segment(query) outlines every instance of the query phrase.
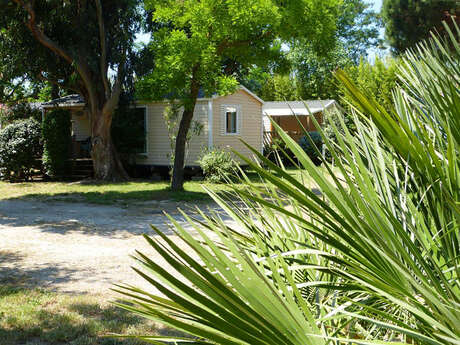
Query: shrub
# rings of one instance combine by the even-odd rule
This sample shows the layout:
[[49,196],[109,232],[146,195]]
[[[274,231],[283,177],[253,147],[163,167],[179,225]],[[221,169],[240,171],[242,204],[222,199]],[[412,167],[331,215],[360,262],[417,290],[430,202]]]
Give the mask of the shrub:
[[40,109],[33,107],[28,103],[18,103],[0,110],[0,124],[4,125],[7,124],[12,123],[19,120],[32,118],[36,120],[37,122],[41,122],[42,113]]
[[15,122],[7,126],[0,131],[0,176],[4,179],[8,179],[11,181],[23,179],[27,180],[31,178],[33,169],[39,167],[37,160],[40,156],[42,151],[40,125],[35,119],[28,119]]
[[[320,156],[322,148],[323,141],[320,133],[315,131],[311,132],[307,132],[306,135],[300,138],[299,143],[300,147],[306,152],[315,165],[320,165],[321,161]],[[316,146],[316,150],[315,147],[313,147]]]
[[43,157],[43,164],[45,172],[48,176],[55,178],[59,177],[61,178],[70,172],[70,162],[69,160],[71,152],[71,124],[70,113],[68,110],[56,109],[49,112],[45,115],[42,127],[43,140],[44,144]]
[[233,179],[237,176],[238,166],[237,162],[234,160],[229,152],[219,149],[214,149],[205,151],[199,158],[198,162],[205,176],[206,180],[213,183],[219,183],[226,182]]

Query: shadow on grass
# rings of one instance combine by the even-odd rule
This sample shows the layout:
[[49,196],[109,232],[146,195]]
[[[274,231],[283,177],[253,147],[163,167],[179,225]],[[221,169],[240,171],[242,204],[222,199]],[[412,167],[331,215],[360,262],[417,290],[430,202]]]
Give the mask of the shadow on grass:
[[62,344],[83,345],[124,345],[145,344],[145,342],[131,338],[127,339],[112,337],[111,334],[136,335],[160,335],[183,336],[183,334],[161,326],[103,301],[99,301],[96,297],[83,295],[73,296],[53,293],[36,289],[25,289],[9,285],[0,287],[0,337],[2,345],[16,345],[29,344],[52,345]]
[[[23,183],[16,183],[4,184],[5,191],[3,200],[10,200],[33,199],[42,201],[57,200],[61,201],[80,202],[99,204],[112,204],[116,202],[170,201],[203,202],[211,201],[211,197],[205,192],[201,186],[205,185],[218,192],[222,190],[231,190],[225,183],[219,184],[211,184],[205,181],[187,181],[185,182],[183,191],[172,191],[167,181],[152,181],[139,179],[125,182],[107,182],[91,180],[85,180],[71,183],[65,182],[35,181]],[[251,172],[246,175],[253,182],[260,182],[259,176]]]
[[[143,189],[132,191],[78,191],[55,193],[51,191],[48,193],[30,193],[17,197],[8,198],[3,200],[23,200],[56,201],[83,202],[87,203],[109,205],[119,202],[134,202],[159,201],[170,200],[168,201],[203,202],[211,201],[211,197],[206,192],[190,191],[182,191],[174,192],[168,187],[155,190],[147,189]],[[111,184],[109,185],[104,185],[104,187],[111,187],[115,185]]]

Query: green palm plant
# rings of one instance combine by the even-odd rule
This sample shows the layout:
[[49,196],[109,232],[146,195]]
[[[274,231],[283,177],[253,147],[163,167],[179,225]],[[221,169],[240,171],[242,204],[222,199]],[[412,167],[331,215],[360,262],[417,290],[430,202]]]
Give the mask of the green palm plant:
[[352,118],[357,132],[352,135],[338,112],[339,125],[332,125],[338,142],[328,139],[321,127],[317,127],[334,159],[335,167],[324,161],[322,167],[315,166],[298,144],[278,127],[279,135],[297,158],[300,173],[294,173],[269,161],[253,148],[258,163],[240,155],[259,175],[264,184],[255,184],[246,178],[245,189],[236,189],[231,196],[211,194],[237,225],[229,226],[216,214],[196,220],[188,219],[198,234],[194,237],[171,219],[181,245],[156,230],[156,237],[146,237],[153,249],[165,259],[169,267],[162,267],[140,252],[135,256],[142,269],[135,269],[159,292],[153,293],[129,286],[120,286],[117,290],[128,298],[119,306],[188,333],[194,338],[142,337],[153,343],[175,341],[179,343],[250,344],[314,344],[350,342],[365,344],[388,342],[427,344],[460,344],[459,234],[460,214],[460,62],[459,30],[454,33],[445,26],[451,37],[448,43],[436,37],[420,44],[417,49],[406,54],[399,72],[402,87],[394,91],[394,108],[390,113],[355,87],[342,71],[336,74],[357,106]]

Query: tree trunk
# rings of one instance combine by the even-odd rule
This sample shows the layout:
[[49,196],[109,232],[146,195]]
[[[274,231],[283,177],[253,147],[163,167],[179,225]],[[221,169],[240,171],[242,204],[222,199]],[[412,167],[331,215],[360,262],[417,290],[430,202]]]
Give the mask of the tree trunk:
[[183,191],[185,161],[185,152],[187,135],[190,128],[197,99],[199,91],[199,85],[196,79],[196,74],[199,67],[197,64],[193,69],[190,90],[190,98],[185,102],[184,109],[180,123],[176,139],[173,172],[171,187],[172,191]]
[[194,108],[184,110],[177,135],[176,139],[173,172],[171,187],[172,191],[179,191],[183,190],[184,177],[185,159],[185,155],[186,139],[188,131],[190,127],[193,116]]
[[92,132],[92,142],[91,156],[93,161],[94,171],[94,177],[96,180],[111,181],[125,181],[129,178],[120,160],[111,138],[111,130],[112,114],[104,114],[101,110],[95,114],[91,114]]

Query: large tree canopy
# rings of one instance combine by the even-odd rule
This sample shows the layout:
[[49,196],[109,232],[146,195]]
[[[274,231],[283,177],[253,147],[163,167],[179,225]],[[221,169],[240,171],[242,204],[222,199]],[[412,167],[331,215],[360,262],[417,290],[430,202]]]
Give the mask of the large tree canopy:
[[237,85],[238,70],[256,64],[267,64],[282,57],[281,42],[291,43],[297,40],[309,41],[314,49],[319,52],[324,52],[334,45],[338,0],[297,0],[287,1],[265,0],[230,0],[226,1],[204,0],[199,2],[191,0],[147,0],[147,5],[153,12],[154,22],[165,24],[152,38],[151,47],[155,52],[156,66],[152,73],[138,84],[139,97],[146,99],[161,99],[168,95],[173,98],[180,99],[184,108],[176,139],[172,189],[182,189],[183,181],[185,139],[190,126],[197,97],[201,88],[208,96],[215,93],[224,94],[234,90]]
[[81,94],[86,100],[91,117],[92,143],[92,154],[95,170],[95,177],[99,179],[114,180],[125,178],[126,174],[118,158],[111,139],[110,130],[113,112],[118,103],[123,83],[128,75],[127,71],[132,53],[135,33],[139,31],[142,20],[138,0],[96,0],[62,1],[54,0],[42,1],[0,0],[0,62],[13,66],[7,77],[8,81],[18,77],[26,78],[31,81],[44,80]]
[[408,48],[413,46],[420,41],[429,37],[432,30],[437,29],[442,29],[442,21],[447,19],[453,15],[460,15],[460,6],[458,0],[384,0],[382,8],[382,14],[385,24],[385,36],[394,53],[399,54]]

